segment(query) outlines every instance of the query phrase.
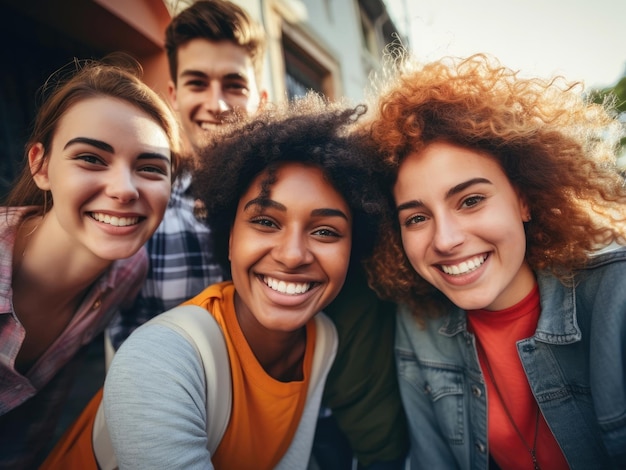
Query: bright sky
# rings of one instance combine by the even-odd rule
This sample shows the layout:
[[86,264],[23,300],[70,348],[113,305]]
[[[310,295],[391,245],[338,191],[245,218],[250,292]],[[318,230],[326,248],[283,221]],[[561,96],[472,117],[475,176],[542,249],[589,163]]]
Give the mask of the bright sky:
[[583,80],[587,88],[611,86],[626,74],[626,0],[384,0],[390,11],[398,18],[395,22],[399,30],[410,29],[409,39],[411,48],[421,60],[434,60],[445,55],[466,56],[478,52],[488,52],[497,57],[503,65],[520,71],[525,75],[536,75],[548,78],[556,74],[563,75],[569,80]]

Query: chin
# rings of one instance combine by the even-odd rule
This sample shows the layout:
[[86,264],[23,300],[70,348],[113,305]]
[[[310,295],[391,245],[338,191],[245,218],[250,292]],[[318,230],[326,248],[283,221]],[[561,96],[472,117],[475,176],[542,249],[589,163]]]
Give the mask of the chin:
[[137,253],[141,249],[141,244],[139,247],[130,249],[131,248],[120,249],[102,250],[101,248],[94,252],[95,255],[101,259],[113,262],[117,260],[126,259],[131,257]]
[[312,315],[305,318],[293,318],[288,320],[272,319],[268,319],[264,323],[264,327],[272,331],[293,332],[305,326],[308,321],[314,316]]
[[489,300],[473,297],[456,295],[453,293],[449,293],[442,291],[445,296],[455,305],[460,308],[464,310],[475,310],[484,309],[491,304]]

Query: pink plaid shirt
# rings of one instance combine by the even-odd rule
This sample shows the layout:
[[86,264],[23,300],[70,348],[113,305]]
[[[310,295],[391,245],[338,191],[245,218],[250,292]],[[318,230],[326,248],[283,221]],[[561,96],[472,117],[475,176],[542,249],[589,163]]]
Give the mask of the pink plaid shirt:
[[93,285],[76,312],[73,318],[61,335],[24,376],[14,369],[15,360],[25,338],[25,331],[14,313],[12,303],[12,260],[17,224],[28,208],[1,208],[0,214],[0,468],[32,468],[45,456],[38,455],[43,448],[50,444],[61,410],[69,392],[78,367],[82,361],[87,344],[103,331],[120,306],[130,303],[137,294],[145,278],[147,269],[147,256],[144,248],[130,258],[116,261]]

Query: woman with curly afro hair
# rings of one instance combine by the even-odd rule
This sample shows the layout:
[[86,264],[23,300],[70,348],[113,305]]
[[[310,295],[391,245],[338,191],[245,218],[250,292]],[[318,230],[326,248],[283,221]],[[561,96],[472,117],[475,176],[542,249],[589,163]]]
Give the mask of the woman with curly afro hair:
[[[372,252],[377,223],[382,215],[381,197],[368,166],[373,160],[373,148],[367,134],[356,131],[354,124],[365,107],[347,108],[311,96],[284,108],[266,108],[250,122],[237,126],[208,146],[199,160],[204,162],[192,179],[205,214],[217,236],[215,253],[221,253],[229,262],[232,280],[212,285],[184,304],[201,306],[220,324],[228,352],[232,389],[232,402],[229,423],[214,453],[207,449],[207,420],[214,416],[205,403],[206,381],[202,362],[188,340],[174,331],[150,322],[135,331],[117,352],[107,376],[104,394],[104,407],[111,438],[120,468],[234,468],[307,468],[324,384],[338,345],[336,328],[321,311],[337,296],[345,281],[349,265]],[[217,397],[218,403],[226,403],[226,397]],[[150,438],[146,439],[145,429],[150,429]]]
[[626,463],[626,230],[626,186],[616,164],[616,138],[622,129],[608,105],[590,104],[577,84],[560,79],[527,78],[482,54],[463,59],[447,58],[420,66],[409,58],[392,72],[380,93],[370,129],[378,149],[389,215],[381,228],[382,238],[368,264],[371,283],[382,297],[400,302],[395,347],[400,389],[410,428],[412,468],[504,468],[508,469],[623,468]]

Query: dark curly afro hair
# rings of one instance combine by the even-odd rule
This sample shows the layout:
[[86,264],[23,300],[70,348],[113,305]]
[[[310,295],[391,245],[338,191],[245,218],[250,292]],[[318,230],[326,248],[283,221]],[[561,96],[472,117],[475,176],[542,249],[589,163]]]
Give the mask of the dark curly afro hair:
[[224,267],[228,266],[228,239],[239,201],[257,175],[266,171],[267,177],[263,180],[260,197],[269,197],[277,170],[283,162],[297,162],[320,167],[329,182],[344,198],[353,214],[351,265],[371,254],[376,238],[378,225],[383,213],[380,187],[376,179],[374,165],[377,159],[373,157],[374,148],[368,134],[355,123],[366,111],[366,106],[349,107],[339,103],[330,103],[315,95],[309,95],[281,106],[270,106],[260,112],[253,120],[229,126],[228,130],[218,135],[200,152],[198,166],[194,172],[192,192],[204,205],[203,215],[214,233],[216,258]]

